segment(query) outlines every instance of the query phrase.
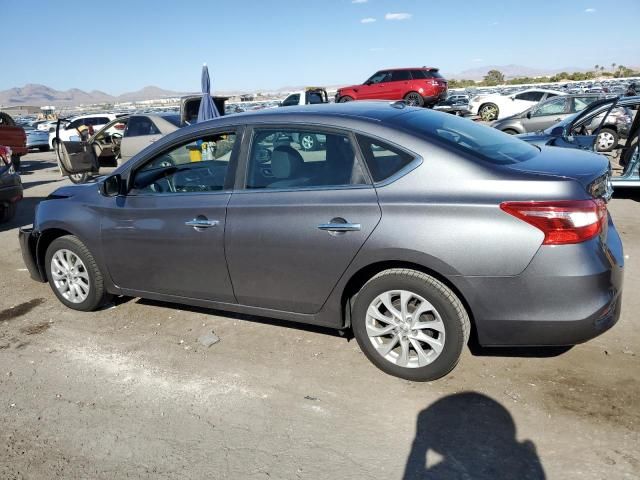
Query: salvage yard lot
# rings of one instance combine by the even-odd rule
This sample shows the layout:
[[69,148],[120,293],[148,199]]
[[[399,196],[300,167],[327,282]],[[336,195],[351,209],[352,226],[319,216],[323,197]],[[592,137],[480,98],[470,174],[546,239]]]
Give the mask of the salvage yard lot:
[[[417,479],[430,472],[468,471],[469,478],[539,478],[518,476],[513,470],[538,462],[548,478],[614,479],[640,477],[640,382],[640,337],[637,326],[640,303],[640,195],[615,196],[609,207],[625,244],[626,264],[623,310],[619,323],[604,335],[560,354],[539,350],[465,352],[457,370],[440,381],[422,384],[399,380],[377,370],[360,351],[355,341],[324,329],[138,299],[121,299],[97,313],[79,313],[63,307],[46,284],[33,283],[23,266],[16,229],[31,222],[35,205],[62,183],[52,153],[36,153],[23,158],[25,197],[13,222],[0,226],[0,453],[0,478],[146,478]],[[213,330],[222,340],[208,348],[198,342],[198,336]]]

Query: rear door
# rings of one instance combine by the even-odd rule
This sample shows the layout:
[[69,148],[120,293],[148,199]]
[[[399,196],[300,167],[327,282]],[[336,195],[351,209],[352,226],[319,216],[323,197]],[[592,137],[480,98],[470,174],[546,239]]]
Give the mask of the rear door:
[[390,94],[389,99],[394,100],[401,100],[411,87],[410,83],[411,83],[412,78],[409,70],[394,70],[391,75]]
[[[225,245],[229,270],[238,302],[245,305],[308,314],[319,311],[343,273],[380,220],[381,214],[374,189],[362,166],[350,134],[328,128],[285,125],[277,127],[260,127],[253,130],[251,145],[247,152],[244,173],[240,175],[228,206]],[[305,151],[294,139],[312,135],[326,140],[316,150]]]

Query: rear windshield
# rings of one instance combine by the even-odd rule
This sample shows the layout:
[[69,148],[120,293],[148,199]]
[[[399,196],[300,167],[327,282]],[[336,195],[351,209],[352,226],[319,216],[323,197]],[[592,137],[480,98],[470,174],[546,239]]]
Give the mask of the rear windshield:
[[405,128],[411,132],[443,143],[455,150],[475,156],[493,164],[502,165],[513,164],[531,159],[540,152],[537,148],[513,136],[487,126],[480,125],[470,120],[445,113],[421,110],[398,116],[394,119],[398,125]]

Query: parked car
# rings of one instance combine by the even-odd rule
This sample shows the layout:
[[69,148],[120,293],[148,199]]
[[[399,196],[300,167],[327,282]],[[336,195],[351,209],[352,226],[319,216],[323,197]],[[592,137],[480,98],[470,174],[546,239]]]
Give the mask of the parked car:
[[469,103],[463,99],[456,99],[450,98],[441,102],[440,102],[433,106],[433,109],[436,110],[460,116],[465,116],[470,114]]
[[530,107],[546,99],[560,95],[565,95],[565,93],[560,91],[533,88],[508,95],[502,95],[497,93],[486,95],[479,95],[471,99],[469,104],[472,115],[479,115],[483,120],[488,121],[499,120],[520,113]]
[[303,91],[295,92],[287,96],[278,106],[283,107],[298,105],[329,103],[328,95],[324,88],[314,87],[309,87]]
[[17,205],[23,196],[23,189],[20,177],[14,168],[11,159],[12,155],[11,148],[4,146],[0,146],[0,223],[8,222],[15,216]]
[[28,150],[37,149],[44,152],[49,150],[49,131],[35,129],[31,127],[23,127],[26,135],[26,145]]
[[491,126],[509,134],[519,134],[543,130],[560,121],[570,115],[583,110],[590,104],[603,96],[598,95],[581,94],[577,95],[556,96],[543,101],[527,109],[521,113],[493,122]]
[[26,135],[24,129],[20,126],[17,125],[10,115],[4,112],[0,112],[0,145],[2,145],[9,148],[11,152],[11,162],[15,170],[19,170],[21,158],[21,156],[26,155],[28,151],[26,144]]
[[354,85],[338,89],[335,98],[336,103],[357,100],[369,100],[373,99],[390,100],[404,100],[409,106],[432,106],[441,101],[445,100],[447,95],[447,82],[439,72],[437,68],[407,68],[382,70],[377,72],[361,85]]
[[[363,352],[381,370],[406,379],[422,381],[440,378],[455,366],[473,328],[481,345],[569,345],[586,341],[609,329],[619,318],[623,265],[622,243],[607,210],[609,163],[600,155],[567,149],[537,148],[502,132],[455,116],[394,103],[358,102],[277,109],[234,115],[184,128],[162,138],[95,184],[61,187],[39,204],[33,226],[20,229],[19,238],[27,267],[33,279],[49,282],[55,295],[67,307],[82,311],[93,311],[114,295],[137,296],[345,329],[351,328]],[[274,141],[278,136],[304,132],[326,136],[326,147],[312,152]],[[80,173],[85,167],[74,156],[68,168]],[[205,159],[205,145],[215,144]]]
[[634,137],[630,133],[634,115],[633,109],[638,107],[640,97],[625,97],[619,99],[615,97],[592,102],[587,108],[578,113],[570,115],[544,130],[539,132],[517,135],[523,140],[536,145],[556,146],[608,152],[616,149],[620,138]]
[[542,132],[535,134],[518,135],[522,139],[530,143],[541,146],[549,145],[566,148],[598,151],[602,147],[599,144],[600,134],[606,126],[616,122],[621,135],[626,138],[624,145],[616,145],[616,152],[619,164],[622,168],[620,175],[612,176],[611,181],[613,188],[633,188],[640,187],[639,159],[638,147],[640,136],[640,116],[637,112],[640,108],[640,97],[627,97],[623,98],[611,98],[592,103],[588,108],[577,114],[571,116]]
[[116,119],[116,114],[105,113],[103,114],[91,114],[76,116],[68,119],[60,118],[56,124],[56,129],[49,132],[49,145],[51,149],[55,149],[56,143],[73,141],[71,140],[80,141],[80,135],[79,130],[82,127],[89,127],[94,133],[110,122]]
[[[98,174],[100,167],[117,166],[127,161],[136,154],[164,136],[177,130],[180,124],[180,116],[177,112],[172,114],[141,115],[137,114],[119,117],[107,124],[91,137],[84,141],[74,138],[56,145],[56,152],[61,173],[75,183],[84,183],[93,175]],[[86,167],[86,171],[78,174],[70,173],[65,167],[70,157],[74,157]]]

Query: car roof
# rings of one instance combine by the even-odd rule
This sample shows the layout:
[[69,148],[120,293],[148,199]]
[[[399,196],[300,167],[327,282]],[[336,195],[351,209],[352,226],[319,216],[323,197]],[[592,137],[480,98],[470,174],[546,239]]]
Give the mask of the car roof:
[[438,71],[439,69],[435,67],[427,67],[424,66],[420,67],[412,67],[390,68],[386,68],[380,69],[377,71],[398,71],[417,70]]

